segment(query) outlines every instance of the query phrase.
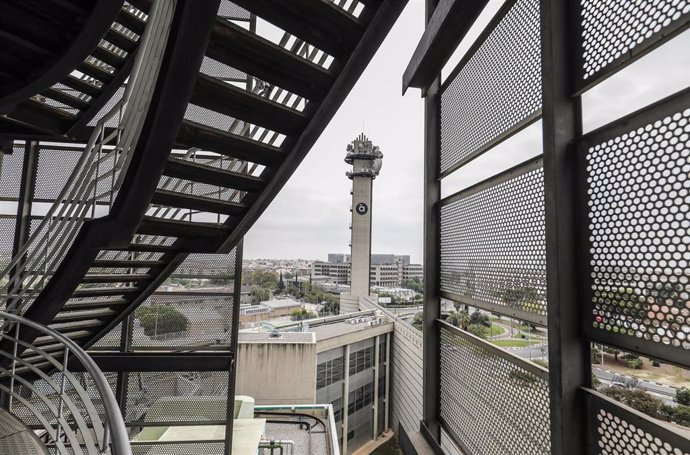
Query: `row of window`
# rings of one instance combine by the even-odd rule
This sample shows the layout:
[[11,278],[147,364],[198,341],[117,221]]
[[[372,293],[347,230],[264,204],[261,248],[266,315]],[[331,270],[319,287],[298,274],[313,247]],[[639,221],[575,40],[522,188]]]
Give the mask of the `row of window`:
[[349,397],[348,412],[349,415],[366,406],[373,402],[374,394],[374,383],[369,383],[349,393]]
[[372,346],[350,354],[349,376],[365,370],[373,366],[375,352],[375,348]]
[[343,357],[338,357],[338,358],[326,361],[317,366],[317,375],[316,386],[317,390],[339,381],[343,379]]

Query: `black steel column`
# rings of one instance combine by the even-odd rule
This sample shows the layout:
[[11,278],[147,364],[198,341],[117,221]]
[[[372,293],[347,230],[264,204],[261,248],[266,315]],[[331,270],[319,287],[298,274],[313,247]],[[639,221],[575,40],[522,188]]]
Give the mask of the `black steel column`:
[[572,96],[572,75],[577,74],[575,70],[576,55],[573,51],[571,20],[578,19],[572,10],[574,2],[564,2],[560,0],[541,0],[541,15],[543,94],[543,140],[545,195],[548,320],[551,426],[551,452],[560,455],[580,455],[586,452],[586,423],[584,401],[579,388],[591,383],[591,370],[588,345],[580,334],[581,309],[579,301],[577,233],[578,225],[575,208],[576,184],[576,160],[568,143],[581,134],[581,105],[579,97]]
[[[127,397],[129,372],[125,371],[119,371],[117,374],[115,393],[122,415],[126,418],[127,408]],[[132,343],[134,318],[134,314],[132,312],[122,321],[120,347],[120,352],[125,353],[130,351]]]
[[224,455],[230,455],[232,450],[232,436],[234,412],[234,404],[236,377],[237,353],[238,347],[240,309],[242,274],[243,239],[237,244],[235,252],[236,255],[234,275],[231,328],[230,339],[230,350],[232,357],[231,366],[228,375],[227,407],[226,422],[225,447]]
[[[440,335],[437,320],[441,317],[440,296],[440,207],[439,202],[441,198],[440,169],[440,97],[439,93],[440,83],[440,75],[438,75],[427,90],[425,96],[424,203],[424,308],[423,341],[423,412],[422,433],[433,438],[438,444],[440,437],[439,411],[440,407]],[[426,0],[426,20],[429,21],[437,4],[437,0]]]

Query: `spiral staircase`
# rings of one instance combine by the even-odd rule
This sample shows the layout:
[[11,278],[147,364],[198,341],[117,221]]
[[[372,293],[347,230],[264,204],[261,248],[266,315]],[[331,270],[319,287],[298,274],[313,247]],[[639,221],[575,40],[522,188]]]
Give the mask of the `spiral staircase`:
[[[0,351],[11,354],[7,362],[0,361],[5,377],[34,378],[67,366],[65,339],[84,350],[93,345],[145,301],[191,253],[230,253],[275,197],[318,138],[371,59],[407,2],[395,0],[241,0],[229,1],[142,0],[114,1],[56,0],[44,2],[4,0],[0,5],[0,145],[8,154],[19,141],[78,147],[81,155],[59,194],[35,227],[15,247],[14,255],[3,271],[2,308],[6,313]],[[31,322],[18,332],[10,316]],[[251,18],[246,27],[235,18]]]

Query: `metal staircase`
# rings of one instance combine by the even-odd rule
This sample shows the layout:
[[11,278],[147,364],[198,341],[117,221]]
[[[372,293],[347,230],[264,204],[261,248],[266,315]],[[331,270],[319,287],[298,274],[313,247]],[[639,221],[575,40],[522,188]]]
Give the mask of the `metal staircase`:
[[[140,0],[123,8],[137,8],[138,14],[126,13],[129,21],[147,21],[146,33],[129,22],[128,29],[144,36],[137,41],[137,56],[124,97],[92,126],[86,125],[85,110],[67,113],[71,121],[46,127],[56,108],[30,100],[37,116],[28,122],[36,133],[11,132],[12,125],[19,122],[16,112],[5,119],[4,136],[43,140],[48,133],[85,141],[84,131],[90,135],[79,165],[40,226],[2,274],[10,279],[3,292],[7,309],[47,325],[85,347],[91,346],[141,304],[191,253],[225,253],[232,250],[281,189],[331,119],[399,15],[406,2],[388,0],[327,0],[205,2]],[[255,27],[243,28],[223,12],[239,10],[258,17],[282,30],[279,37],[257,35]],[[25,339],[60,360],[62,349],[48,339]],[[168,27],[176,31],[164,39],[160,21],[165,4],[175,4]],[[37,367],[50,365],[27,350],[21,357]],[[140,55],[160,55],[159,74],[154,60]],[[107,86],[117,86],[114,77]]]

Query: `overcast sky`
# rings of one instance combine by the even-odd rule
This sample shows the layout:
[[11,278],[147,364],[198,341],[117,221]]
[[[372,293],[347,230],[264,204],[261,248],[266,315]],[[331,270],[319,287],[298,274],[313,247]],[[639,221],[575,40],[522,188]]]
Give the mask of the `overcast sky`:
[[[244,258],[292,258],[325,259],[328,253],[348,253],[350,213],[350,181],[344,176],[349,166],[343,161],[346,145],[362,131],[384,152],[383,169],[374,184],[372,211],[373,223],[372,253],[411,254],[413,262],[422,262],[423,133],[423,101],[418,90],[412,89],[401,97],[401,77],[423,31],[424,0],[411,0],[398,21],[340,109],[290,180],[246,236]],[[586,130],[595,128],[690,85],[690,32],[686,32],[583,95],[584,122]],[[541,152],[541,123],[537,122],[444,180],[443,194],[449,194]],[[480,27],[493,15],[503,1],[491,0],[476,26],[462,43],[444,71],[448,73],[471,43]]]

